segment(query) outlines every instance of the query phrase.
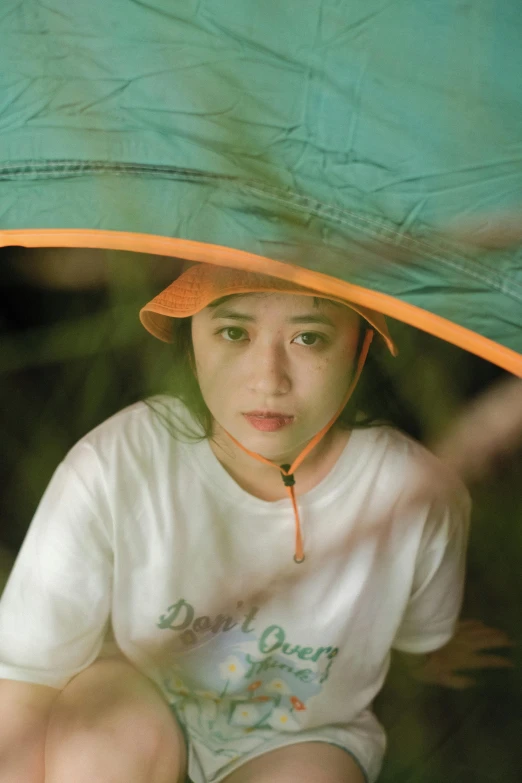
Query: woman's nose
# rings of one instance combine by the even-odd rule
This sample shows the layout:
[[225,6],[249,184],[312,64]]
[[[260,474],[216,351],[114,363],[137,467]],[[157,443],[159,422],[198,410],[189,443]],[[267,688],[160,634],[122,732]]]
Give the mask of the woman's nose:
[[271,344],[263,346],[255,346],[250,353],[249,360],[249,384],[251,389],[267,395],[278,395],[288,393],[291,384],[287,359],[284,349],[280,346]]

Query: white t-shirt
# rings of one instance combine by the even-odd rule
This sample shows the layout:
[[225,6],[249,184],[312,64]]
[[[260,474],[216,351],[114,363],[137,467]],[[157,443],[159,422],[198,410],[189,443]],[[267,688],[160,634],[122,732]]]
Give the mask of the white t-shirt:
[[[298,498],[307,560],[298,566],[294,561],[294,516],[289,500],[269,502],[255,498],[239,487],[214,456],[208,441],[188,442],[174,438],[163,420],[141,402],[111,417],[76,444],[58,468],[39,505],[0,604],[0,677],[61,687],[98,657],[110,621],[118,647],[136,666],[159,685],[191,737],[191,759],[206,780],[219,780],[244,758],[299,739],[322,739],[344,747],[356,756],[372,781],[379,771],[385,736],[370,707],[386,676],[391,648],[420,654],[442,646],[451,638],[461,602],[469,506],[467,493],[426,450],[390,426],[355,430],[333,469],[317,486]],[[178,402],[163,397],[160,402],[170,417],[186,415]]]

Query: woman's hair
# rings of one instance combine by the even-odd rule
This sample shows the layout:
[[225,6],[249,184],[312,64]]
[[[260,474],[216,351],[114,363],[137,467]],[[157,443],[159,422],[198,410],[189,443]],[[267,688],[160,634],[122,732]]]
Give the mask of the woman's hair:
[[[160,398],[151,398],[144,401],[165,424],[174,437],[196,441],[211,438],[213,433],[213,421],[212,416],[204,400],[194,371],[195,365],[191,332],[191,317],[180,319],[174,332],[173,353],[174,365],[170,374],[171,381],[166,391],[168,395],[181,401],[190,414],[195,425],[191,427],[187,422],[169,414],[169,406],[161,404]],[[385,423],[393,424],[407,431],[411,431],[411,418],[398,397],[394,392],[392,383],[384,368],[383,352],[380,340],[374,340],[369,353],[362,373],[354,393],[337,420],[339,426],[348,429],[373,426]],[[361,349],[366,331],[363,327],[360,331],[357,355]]]

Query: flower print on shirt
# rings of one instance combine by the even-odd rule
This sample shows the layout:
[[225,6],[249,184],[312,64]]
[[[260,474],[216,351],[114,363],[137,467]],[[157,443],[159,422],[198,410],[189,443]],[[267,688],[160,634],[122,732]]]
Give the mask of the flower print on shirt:
[[260,719],[260,714],[257,708],[251,703],[241,703],[236,705],[231,716],[231,724],[237,726],[242,726],[253,727]]
[[246,672],[246,668],[239,658],[233,655],[229,655],[218,667],[221,678],[225,680],[225,685],[220,695],[220,698],[224,698],[228,691],[230,684],[237,683],[242,680]]
[[298,698],[295,696],[291,696],[290,699],[291,705],[292,703],[293,710],[298,711],[302,711],[307,709],[305,704]]
[[202,719],[210,723],[214,723],[216,721],[218,714],[218,705],[216,701],[204,700],[200,702],[200,714]]
[[238,657],[231,655],[224,662],[219,665],[219,670],[222,678],[227,680],[230,682],[235,682],[241,679],[244,675],[246,671],[245,667]]
[[193,692],[195,696],[201,699],[204,699],[212,701],[219,701],[220,696],[217,692],[209,690],[197,690]]
[[166,690],[169,693],[170,697],[174,697],[174,700],[183,698],[190,695],[192,693],[184,681],[179,676],[175,675],[174,677],[166,678],[163,683]]
[[322,691],[319,662],[299,657],[296,646],[264,652],[261,636],[256,640],[253,629],[248,635],[238,626],[215,638],[212,644],[197,646],[177,657],[169,668],[171,700],[187,729],[206,748],[211,747],[224,758],[237,753],[253,751],[272,734],[293,735],[307,726],[310,711],[309,700]]
[[298,731],[300,727],[296,720],[292,716],[288,710],[278,707],[273,710],[267,721],[267,722],[270,727],[279,731],[291,732]]
[[273,679],[266,687],[266,691],[273,692],[283,694],[290,694],[290,689],[286,683],[281,679]]

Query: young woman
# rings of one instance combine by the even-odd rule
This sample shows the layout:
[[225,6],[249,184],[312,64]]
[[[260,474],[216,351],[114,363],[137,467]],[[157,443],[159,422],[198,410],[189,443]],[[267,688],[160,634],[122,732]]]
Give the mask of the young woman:
[[[451,638],[461,601],[469,504],[465,490],[422,447],[390,427],[353,428],[350,399],[374,334],[395,350],[381,315],[276,279],[219,267],[193,265],[141,311],[142,324],[159,338],[176,342],[180,393],[131,406],[99,426],[74,447],[57,470],[39,506],[3,598],[0,619],[0,783],[107,783],[117,781],[140,783],[215,783],[360,783],[377,779],[385,745],[384,732],[370,709],[387,673],[391,648],[420,655],[443,645]],[[110,625],[117,645],[103,647]]]

